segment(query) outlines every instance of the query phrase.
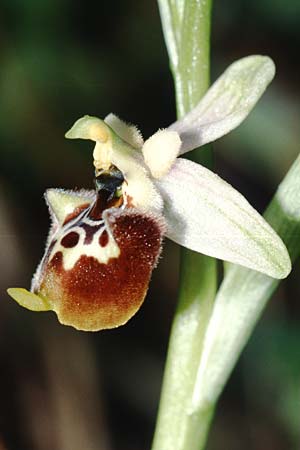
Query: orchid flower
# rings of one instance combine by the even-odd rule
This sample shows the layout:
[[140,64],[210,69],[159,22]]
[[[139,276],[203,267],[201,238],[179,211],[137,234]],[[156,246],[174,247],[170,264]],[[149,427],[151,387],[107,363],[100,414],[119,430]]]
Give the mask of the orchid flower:
[[290,258],[281,239],[240,193],[210,170],[178,156],[221,137],[239,125],[249,113],[274,76],[274,63],[266,56],[250,56],[233,63],[213,85],[194,109],[167,129],[160,130],[144,142],[136,127],[126,124],[111,113],[103,120],[89,116],[79,118],[65,136],[71,139],[90,139],[94,141],[95,191],[67,191],[59,189],[48,189],[45,195],[51,214],[52,224],[44,256],[33,278],[31,292],[21,288],[12,288],[7,291],[20,305],[35,311],[54,310],[61,323],[83,330],[93,331],[116,327],[127,322],[141,306],[147,291],[152,271],[159,257],[164,236],[192,250],[262,272],[274,278],[285,278],[291,270]]

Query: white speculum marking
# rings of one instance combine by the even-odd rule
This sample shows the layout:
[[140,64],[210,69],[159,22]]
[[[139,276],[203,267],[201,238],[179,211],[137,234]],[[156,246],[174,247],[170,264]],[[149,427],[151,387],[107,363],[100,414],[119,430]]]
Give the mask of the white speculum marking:
[[[68,223],[57,232],[53,239],[57,240],[49,256],[49,263],[57,252],[61,252],[63,265],[64,270],[71,270],[79,260],[81,256],[93,257],[98,260],[98,263],[107,264],[110,258],[117,258],[120,254],[120,250],[113,237],[109,229],[105,225],[103,220],[95,221],[91,220],[86,217],[78,220],[78,216],[74,221]],[[72,247],[66,248],[61,243],[64,237],[72,232],[78,233],[79,238],[78,242]],[[83,242],[87,239],[87,233],[84,228],[84,224],[94,227],[97,229],[88,243]],[[106,230],[108,241],[105,246],[101,246],[99,242],[100,235]]]

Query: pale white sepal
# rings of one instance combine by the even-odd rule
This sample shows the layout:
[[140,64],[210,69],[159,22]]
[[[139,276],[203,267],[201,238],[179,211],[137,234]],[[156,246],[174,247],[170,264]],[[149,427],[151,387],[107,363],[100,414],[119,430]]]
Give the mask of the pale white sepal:
[[112,113],[110,113],[105,117],[104,122],[110,126],[116,134],[122,138],[126,142],[130,144],[133,148],[140,149],[143,145],[144,141],[141,133],[135,125],[128,124]]
[[45,198],[49,208],[52,218],[60,224],[64,222],[65,218],[71,213],[78,207],[85,204],[90,204],[94,200],[95,196],[95,192],[93,191],[82,190],[78,191],[64,190],[62,189],[52,188],[45,191]]
[[149,168],[153,177],[158,179],[167,174],[177,157],[179,153],[181,145],[181,140],[177,132],[166,130],[160,130],[145,141],[142,151],[145,162]]
[[181,119],[172,124],[169,129],[178,132],[183,142],[180,152],[182,154],[217,139],[226,134],[235,128],[245,119],[257,102],[274,76],[275,72],[275,67],[273,62],[269,57],[258,55],[253,55],[241,59],[230,65],[217,81],[212,86],[194,109]]
[[178,159],[168,174],[156,183],[164,200],[165,205],[164,212],[168,227],[167,237],[184,246],[201,253],[250,268],[264,273],[275,278],[285,278],[292,268],[287,250],[280,238],[260,215],[239,192],[211,171],[200,165],[185,159]]

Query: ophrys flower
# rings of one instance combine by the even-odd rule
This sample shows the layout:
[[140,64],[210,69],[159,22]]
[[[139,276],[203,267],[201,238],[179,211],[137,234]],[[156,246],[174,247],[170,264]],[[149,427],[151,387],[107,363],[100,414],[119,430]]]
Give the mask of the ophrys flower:
[[160,130],[144,142],[136,128],[126,124],[111,113],[104,121],[94,117],[85,116],[78,120],[66,135],[69,139],[90,139],[94,141],[95,191],[65,191],[53,188],[45,192],[53,222],[43,258],[33,279],[31,292],[18,288],[9,289],[9,294],[23,306],[36,311],[54,310],[61,322],[85,330],[97,330],[119,326],[127,321],[139,308],[146,294],[151,274],[160,253],[162,239],[164,235],[187,248],[259,271],[276,278],[285,278],[290,270],[290,260],[286,249],[280,238],[239,192],[208,169],[178,156],[222,136],[237,126],[248,114],[274,76],[274,65],[268,57],[252,56],[238,61],[229,67],[210,89],[194,110],[165,130]]

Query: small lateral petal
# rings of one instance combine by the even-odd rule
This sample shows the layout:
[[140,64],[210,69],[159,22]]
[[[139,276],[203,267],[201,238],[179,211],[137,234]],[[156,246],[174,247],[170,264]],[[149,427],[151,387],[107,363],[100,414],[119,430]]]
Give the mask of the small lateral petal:
[[215,140],[226,134],[238,126],[247,116],[253,108],[273,78],[275,73],[275,67],[273,62],[269,57],[258,55],[254,55],[240,59],[232,64],[211,87],[196,107],[185,116],[170,126],[169,129],[178,132],[183,142],[181,147],[180,154],[183,154],[198,147]]
[[116,134],[129,144],[134,148],[139,149],[143,146],[143,138],[141,133],[135,125],[128,124],[122,120],[118,118],[115,114],[111,113],[105,117],[104,122],[110,126]]
[[164,179],[157,182],[165,203],[165,216],[168,228],[166,236],[186,247],[204,254],[247,267],[264,273],[275,278],[285,278],[291,270],[291,262],[287,251],[281,239],[260,215],[238,191],[215,174],[204,167],[185,159],[178,159],[168,174]]
[[181,140],[177,132],[168,130],[160,130],[145,141],[142,151],[145,161],[150,170],[153,177],[158,179],[164,176],[170,169],[177,157],[179,153],[181,145]]
[[32,311],[39,312],[44,311],[48,311],[52,309],[48,301],[40,296],[33,293],[23,288],[10,288],[6,290],[10,296],[21,306]]

